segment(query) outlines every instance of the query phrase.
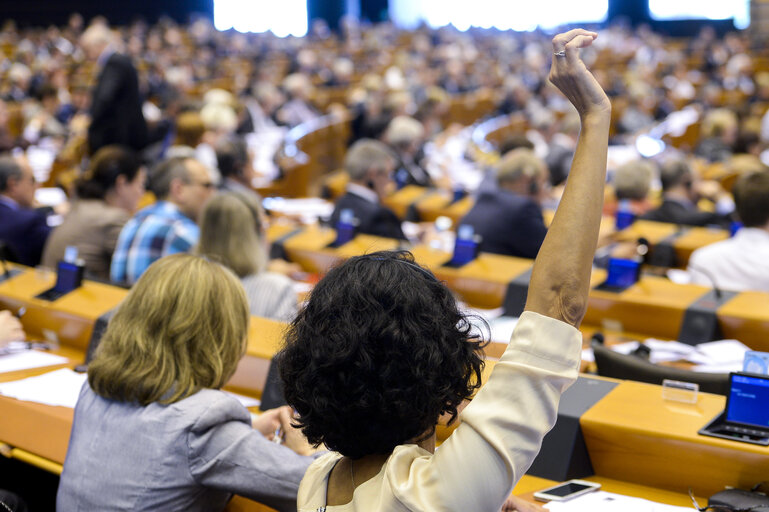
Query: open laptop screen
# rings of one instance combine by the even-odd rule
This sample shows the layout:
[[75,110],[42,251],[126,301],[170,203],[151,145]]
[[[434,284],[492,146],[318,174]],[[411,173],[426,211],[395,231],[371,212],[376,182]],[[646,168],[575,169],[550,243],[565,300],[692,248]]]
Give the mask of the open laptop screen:
[[732,373],[730,391],[727,404],[726,421],[730,423],[736,423],[769,430],[769,376],[752,375]]

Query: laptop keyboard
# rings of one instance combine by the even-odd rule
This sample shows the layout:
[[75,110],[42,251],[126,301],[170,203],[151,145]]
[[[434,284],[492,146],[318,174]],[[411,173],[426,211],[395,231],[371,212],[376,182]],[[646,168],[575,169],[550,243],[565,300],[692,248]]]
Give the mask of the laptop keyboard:
[[764,430],[759,430],[743,427],[739,427],[731,425],[725,425],[724,430],[731,432],[747,435],[758,437],[769,437],[769,432]]

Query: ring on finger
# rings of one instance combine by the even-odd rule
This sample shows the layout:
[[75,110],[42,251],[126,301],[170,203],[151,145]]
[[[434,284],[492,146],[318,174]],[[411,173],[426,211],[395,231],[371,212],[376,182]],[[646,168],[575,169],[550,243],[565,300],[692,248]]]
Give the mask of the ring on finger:
[[553,52],[553,55],[557,57],[565,57],[566,55],[565,50],[560,50],[562,51]]

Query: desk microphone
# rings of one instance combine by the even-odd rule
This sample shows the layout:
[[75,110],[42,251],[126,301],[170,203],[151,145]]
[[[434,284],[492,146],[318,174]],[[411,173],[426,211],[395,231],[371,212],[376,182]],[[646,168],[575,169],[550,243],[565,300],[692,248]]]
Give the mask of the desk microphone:
[[710,281],[712,289],[713,289],[716,299],[720,300],[722,297],[722,293],[721,289],[717,285],[716,280],[710,272],[699,266],[693,266],[689,263],[689,268],[701,273],[703,275]]
[[0,241],[0,263],[2,263],[3,271],[3,280],[10,279],[12,277],[9,270],[7,263],[7,255],[8,251],[7,244],[4,242]]
[[591,344],[594,342],[600,345],[604,345],[605,339],[604,334],[600,332],[596,332],[592,335],[591,340]]

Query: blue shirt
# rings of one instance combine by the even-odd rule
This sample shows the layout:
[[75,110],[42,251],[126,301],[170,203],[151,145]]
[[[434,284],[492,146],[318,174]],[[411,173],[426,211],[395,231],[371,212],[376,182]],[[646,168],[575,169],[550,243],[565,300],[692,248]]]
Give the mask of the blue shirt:
[[110,278],[113,282],[133,284],[154,261],[171,254],[187,252],[199,241],[199,228],[195,222],[180,212],[177,206],[167,201],[160,201],[137,212],[135,216],[126,223],[121,232],[111,261]]

